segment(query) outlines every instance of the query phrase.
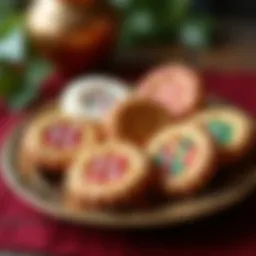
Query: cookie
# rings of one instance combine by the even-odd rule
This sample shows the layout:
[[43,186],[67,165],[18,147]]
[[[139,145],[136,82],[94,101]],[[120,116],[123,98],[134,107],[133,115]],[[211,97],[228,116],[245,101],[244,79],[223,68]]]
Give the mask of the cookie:
[[144,146],[151,137],[157,132],[167,125],[171,123],[172,119],[168,112],[158,104],[149,99],[143,99],[139,97],[134,96],[120,104],[116,106],[109,116],[106,123],[109,136],[127,141],[134,144],[138,146]]
[[67,88],[62,95],[60,99],[60,108],[64,113],[79,117],[88,119],[96,121],[100,121],[105,115],[114,105],[123,100],[127,98],[129,94],[129,90],[125,82],[122,81],[115,78],[104,76],[99,76],[95,75],[82,78],[70,84]]
[[163,130],[152,139],[148,145],[147,150],[152,160],[153,165],[156,170],[162,174],[162,184],[164,193],[168,196],[181,196],[194,194],[204,188],[215,174],[215,160],[216,152],[213,144],[211,138],[205,130],[193,125],[180,125],[171,126]]
[[172,116],[176,118],[180,118],[188,115],[194,112],[202,105],[204,97],[203,88],[200,79],[198,75],[195,71],[188,67],[184,65],[178,64],[171,64],[162,66],[150,72],[143,78],[139,84],[138,94],[144,97],[150,98],[159,103],[169,111]]
[[91,151],[83,152],[73,163],[69,169],[65,187],[68,200],[68,205],[72,205],[73,209],[92,208],[111,208],[113,209],[127,207],[135,204],[144,198],[152,176],[149,167],[149,159],[137,148],[127,143],[121,142],[116,142],[112,141],[98,146]]
[[212,135],[217,145],[219,152],[222,157],[223,162],[228,161],[238,160],[246,154],[251,148],[254,143],[254,124],[251,118],[244,113],[240,110],[234,107],[226,106],[220,106],[218,107],[211,107],[201,112],[195,116],[193,120],[196,124],[203,125]]
[[108,136],[106,128],[103,122],[98,121],[98,122],[96,121],[94,122],[90,122],[91,125],[93,129],[96,136],[97,142],[99,143],[103,142],[107,140],[109,136]]
[[22,139],[20,151],[22,160],[30,157],[30,166],[26,167],[26,163],[23,164],[24,168],[22,168],[25,173],[33,172],[32,167],[44,170],[48,172],[64,172],[68,166],[81,148],[86,151],[91,149],[96,142],[96,136],[92,127],[91,124],[81,120],[58,114],[48,114],[48,113],[36,119],[28,126],[24,134],[24,138]]

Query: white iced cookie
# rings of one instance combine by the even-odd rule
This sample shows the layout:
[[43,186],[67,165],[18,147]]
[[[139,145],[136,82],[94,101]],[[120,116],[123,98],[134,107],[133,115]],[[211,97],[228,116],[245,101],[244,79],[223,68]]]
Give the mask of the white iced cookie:
[[127,98],[129,94],[129,89],[127,85],[122,81],[115,78],[104,76],[99,76],[96,75],[92,76],[88,76],[75,81],[69,86],[67,88],[62,95],[60,101],[60,107],[62,111],[68,114],[96,121],[101,120],[110,109],[119,102]]
[[154,168],[156,170],[162,174],[162,181],[163,191],[169,196],[180,196],[192,194],[202,189],[208,183],[215,173],[215,150],[210,137],[204,130],[192,125],[178,125],[174,126],[171,126],[162,131],[151,140],[148,146],[147,151],[151,157]]
[[252,119],[243,112],[234,107],[224,106],[218,107],[212,107],[207,109],[195,116],[194,120],[197,124],[202,125],[210,132],[215,140],[218,147],[220,153],[224,161],[233,159],[237,160],[246,154],[253,144],[254,140],[254,125]]

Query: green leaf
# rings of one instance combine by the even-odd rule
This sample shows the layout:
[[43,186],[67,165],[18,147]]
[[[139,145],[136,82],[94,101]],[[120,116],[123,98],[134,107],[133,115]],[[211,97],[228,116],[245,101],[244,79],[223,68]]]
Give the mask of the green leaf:
[[24,77],[24,89],[18,93],[12,98],[10,102],[10,106],[14,109],[19,110],[25,107],[39,96],[40,90],[42,83],[46,77],[50,74],[51,70],[51,65],[47,62],[41,59],[33,59],[33,60],[29,62]]
[[26,107],[30,103],[34,100],[36,99],[37,93],[36,95],[35,91],[31,91],[27,89],[26,89],[14,95],[12,99],[8,102],[9,107],[11,107],[13,111],[14,110],[20,110]]
[[167,4],[168,16],[167,18],[168,22],[172,24],[173,25],[178,25],[183,19],[187,17],[188,13],[189,13],[192,2],[191,0],[175,0],[169,1],[167,0]]
[[11,33],[14,28],[20,27],[24,20],[23,19],[24,17],[20,14],[15,12],[10,14],[5,19],[1,20],[0,25],[0,38],[1,38],[8,36],[10,32]]
[[39,95],[40,87],[43,80],[49,73],[51,69],[47,63],[37,58],[35,52],[33,52],[25,34],[24,17],[20,11],[22,5],[20,0],[0,0],[0,96],[5,99],[11,108],[16,109],[20,109],[26,106]]
[[191,8],[191,0],[161,0],[161,3],[157,0],[134,0],[129,2],[128,7],[126,7],[126,17],[123,28],[121,36],[121,45],[130,46],[135,45],[139,43],[144,43],[164,42],[169,41],[174,39],[175,33],[182,23],[187,16]]
[[[22,7],[26,1],[22,0],[0,0],[0,35],[6,31],[9,32],[8,27],[12,26],[13,21],[14,22],[17,24],[18,22],[15,21],[15,19],[19,19],[19,17],[22,13],[20,7]],[[1,31],[2,29],[2,33]]]
[[13,63],[20,63],[24,61],[26,57],[26,40],[23,29],[21,28],[17,28],[12,31],[9,36],[1,40],[0,41],[0,60]]
[[13,0],[1,0],[0,3],[0,13],[1,17],[0,15],[1,19],[3,16],[3,18],[7,16],[12,12],[15,10],[15,4]]
[[10,107],[15,110],[19,110],[25,107],[39,95],[41,85],[44,79],[50,74],[51,70],[51,66],[46,62],[40,59],[34,59],[28,63],[24,70],[15,66],[8,64],[2,64],[0,67],[0,96],[5,99]]
[[211,19],[202,17],[198,17],[200,18],[193,18],[189,20],[186,21],[181,28],[180,33],[180,39],[182,43],[188,47],[192,48],[196,48],[207,47],[210,43],[211,32],[213,27],[213,23]]
[[125,10],[129,8],[127,7],[130,7],[131,3],[133,0],[110,0],[111,4],[112,4],[116,7],[121,10]]
[[48,62],[38,57],[29,61],[27,69],[26,77],[26,81],[28,85],[29,86],[33,88],[34,88],[34,86],[41,82],[45,77],[46,76],[51,72],[52,68],[51,64]]
[[22,90],[22,81],[23,73],[20,67],[15,66],[10,64],[2,63],[0,65],[0,96],[8,101],[9,100],[16,94],[20,91]]
[[148,9],[138,9],[130,14],[125,21],[123,27],[121,34],[120,42],[122,46],[132,46],[138,43],[146,41],[149,41],[153,39],[157,33],[157,26],[155,18],[152,11]]
[[138,34],[145,35],[149,34],[154,28],[155,26],[154,21],[154,17],[150,11],[148,10],[138,10],[138,11],[133,13],[133,14],[130,18],[130,23],[131,28],[134,32]]
[[23,16],[11,15],[4,23],[3,21],[0,25],[0,60],[2,61],[13,62],[21,62],[25,60],[27,51],[26,50],[26,43],[25,30],[23,20]]
[[158,5],[162,8],[158,8],[154,7],[154,14],[156,18],[158,29],[157,27],[158,33],[157,35],[159,42],[168,42],[172,41],[175,37],[175,33],[189,13],[191,5],[191,0],[162,0],[160,6],[160,4]]

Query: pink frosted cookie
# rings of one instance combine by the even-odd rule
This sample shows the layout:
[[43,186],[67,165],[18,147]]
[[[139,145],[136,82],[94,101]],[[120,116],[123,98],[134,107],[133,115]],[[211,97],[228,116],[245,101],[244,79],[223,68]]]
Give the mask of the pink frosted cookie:
[[182,65],[174,64],[163,66],[157,69],[152,71],[140,82],[138,92],[142,96],[150,98],[161,104],[163,106],[170,112],[172,116],[179,118],[187,115],[196,111],[202,102],[203,96],[203,91],[200,80],[197,74],[193,70],[188,67]]
[[215,161],[215,149],[209,136],[204,130],[195,126],[179,125],[168,127],[157,135],[156,135],[148,145],[148,151],[151,157],[155,169],[162,173],[163,181],[163,189],[168,196],[180,196],[194,193],[200,190],[208,183],[215,173],[214,169]]
[[76,208],[84,208],[113,207],[115,208],[132,205],[136,202],[145,197],[146,192],[151,178],[151,173],[148,168],[149,162],[145,155],[135,147],[129,144],[122,142],[112,142],[114,141],[98,146],[91,151],[83,152],[76,161],[74,161],[69,170],[66,182],[66,190],[69,204]]

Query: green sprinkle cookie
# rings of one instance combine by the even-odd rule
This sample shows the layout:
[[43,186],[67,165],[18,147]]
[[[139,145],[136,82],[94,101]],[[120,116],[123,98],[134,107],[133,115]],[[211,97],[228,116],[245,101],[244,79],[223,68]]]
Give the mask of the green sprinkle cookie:
[[147,148],[148,153],[153,161],[154,169],[163,174],[163,178],[162,182],[163,190],[167,196],[181,196],[195,193],[200,190],[209,182],[213,175],[215,170],[214,166],[215,162],[215,151],[211,137],[208,132],[198,126],[183,124],[185,125],[177,125],[171,126],[158,133],[150,142]]
[[245,113],[238,109],[234,107],[224,106],[219,107],[212,107],[203,111],[196,116],[194,120],[195,124],[203,125],[210,133],[215,141],[218,148],[219,154],[224,157],[221,159],[225,162],[231,160],[239,160],[247,154],[253,144],[254,140],[254,126],[252,120]]

